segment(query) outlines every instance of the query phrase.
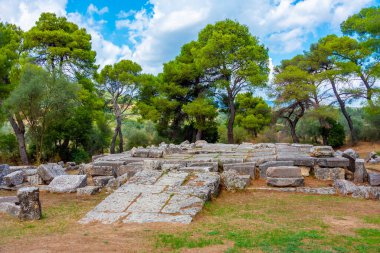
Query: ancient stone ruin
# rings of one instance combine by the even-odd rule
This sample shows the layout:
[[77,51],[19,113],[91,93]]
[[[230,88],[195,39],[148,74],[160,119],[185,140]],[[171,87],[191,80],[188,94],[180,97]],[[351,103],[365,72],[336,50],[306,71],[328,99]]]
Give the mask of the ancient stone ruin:
[[[141,147],[119,154],[94,156],[91,163],[78,166],[74,163],[41,165],[37,168],[0,166],[0,178],[3,188],[14,189],[36,184],[41,191],[75,193],[79,196],[96,194],[103,189],[111,193],[104,200],[78,222],[83,223],[98,222],[108,224],[116,222],[130,223],[161,222],[190,223],[195,215],[201,211],[206,201],[217,197],[221,186],[230,191],[242,190],[247,187],[256,190],[269,190],[318,194],[341,194],[359,198],[380,199],[380,172],[367,172],[364,162],[353,149],[335,152],[330,146],[314,146],[306,144],[270,143],[255,144],[245,143],[239,145],[223,144],[210,144],[204,141],[198,141],[194,143],[185,142],[179,145],[161,143],[159,146]],[[304,181],[308,176],[316,179],[333,181],[329,187],[310,187]],[[265,180],[267,187],[255,187],[255,180]],[[76,170],[78,175],[68,175],[67,170]]]

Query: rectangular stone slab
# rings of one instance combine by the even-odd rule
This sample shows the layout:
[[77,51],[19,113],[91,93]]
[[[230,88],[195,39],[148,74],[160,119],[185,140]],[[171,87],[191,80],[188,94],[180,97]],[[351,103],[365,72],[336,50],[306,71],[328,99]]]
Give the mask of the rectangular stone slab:
[[226,171],[233,169],[234,170],[241,175],[249,175],[252,179],[255,178],[255,169],[256,163],[252,162],[247,162],[247,163],[229,164],[224,164],[223,166],[223,170]]
[[267,177],[267,184],[271,186],[280,187],[296,187],[303,186],[304,184],[304,178],[273,178]]
[[284,166],[293,166],[294,164],[294,162],[292,161],[269,161],[264,163],[260,165],[259,166],[260,174],[260,178],[266,178],[266,172],[269,167]]
[[123,223],[148,223],[157,222],[174,223],[178,223],[187,224],[191,223],[192,219],[193,218],[189,215],[174,215],[158,213],[131,213],[127,218],[123,220]]
[[370,172],[369,174],[368,172],[368,176],[369,184],[372,186],[380,186],[380,173],[374,173]]
[[317,158],[316,161],[316,165],[323,167],[327,167],[334,168],[338,167],[345,168],[349,166],[349,164],[350,164],[348,159],[340,157],[334,157],[330,158]]
[[120,213],[126,210],[135,200],[142,193],[136,192],[129,192],[125,193],[119,192],[115,192],[110,195],[104,200],[94,208],[94,211],[101,212],[109,212]]
[[298,178],[302,177],[301,169],[300,167],[292,166],[279,166],[275,167],[269,167],[266,172],[266,176],[272,178]]
[[160,212],[163,207],[168,200],[169,200],[170,194],[166,193],[153,194],[145,193],[144,193],[129,207],[127,211],[130,212],[134,213],[136,212],[140,213],[149,212]]

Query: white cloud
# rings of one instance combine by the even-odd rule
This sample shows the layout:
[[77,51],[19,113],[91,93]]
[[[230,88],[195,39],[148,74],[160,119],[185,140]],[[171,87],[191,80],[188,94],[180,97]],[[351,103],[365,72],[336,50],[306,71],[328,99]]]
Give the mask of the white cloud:
[[[76,13],[66,13],[67,0],[0,0],[1,21],[15,23],[25,30],[31,28],[42,12],[54,12],[61,16],[67,16],[69,20],[73,21],[86,28],[92,36],[93,49],[97,51],[97,63],[103,66],[125,58],[132,59],[143,66],[144,71],[154,73],[161,71],[163,62],[173,59],[179,52],[181,46],[186,43],[197,38],[198,32],[207,24],[228,18],[235,20],[248,26],[252,34],[258,36],[270,50],[271,56],[291,53],[307,47],[308,39],[313,36],[317,39],[317,29],[323,25],[328,26],[332,32],[337,32],[342,21],[365,6],[376,3],[374,0],[363,0],[359,1],[345,0],[305,0],[294,5],[292,0],[273,0],[269,1],[255,0],[220,1],[216,0],[178,0],[174,1],[158,0],[148,0],[154,11],[149,12],[144,9],[138,10],[122,10],[116,15],[119,19],[115,23],[119,33],[126,31],[129,37],[129,42],[119,46],[104,38],[102,34],[102,29],[106,20],[94,18],[94,15],[101,15],[109,11],[107,7],[99,8],[93,4],[89,5],[85,14]],[[133,50],[127,45],[133,43]]]
[[108,12],[109,11],[107,6],[102,8],[102,9],[97,8],[94,4],[90,4],[87,9],[87,13],[92,14],[96,13],[94,14],[102,15]]
[[292,0],[278,0],[268,1],[254,0],[226,1],[222,3],[217,0],[194,0],[190,2],[186,0],[169,1],[159,0],[150,0],[149,3],[153,5],[153,12],[149,18],[146,14],[138,16],[138,13],[144,13],[144,10],[135,13],[129,12],[127,16],[135,15],[133,19],[115,21],[118,29],[129,28],[131,41],[136,44],[132,57],[143,66],[144,70],[156,73],[162,69],[162,63],[174,58],[178,53],[182,45],[197,38],[197,34],[206,24],[229,18],[247,25],[252,33],[260,38],[270,50],[270,54],[286,54],[305,48],[308,37],[317,36],[317,29],[321,26],[327,24],[332,32],[337,32],[341,22],[349,16],[372,3],[372,0],[353,1],[349,0],[305,0],[294,5]]
[[29,30],[35,23],[39,17],[42,12],[53,12],[60,16],[65,15],[66,12],[65,9],[67,2],[67,0],[35,0],[31,1],[19,0],[0,0],[0,11],[1,15],[0,17],[0,21],[16,24],[24,30]]

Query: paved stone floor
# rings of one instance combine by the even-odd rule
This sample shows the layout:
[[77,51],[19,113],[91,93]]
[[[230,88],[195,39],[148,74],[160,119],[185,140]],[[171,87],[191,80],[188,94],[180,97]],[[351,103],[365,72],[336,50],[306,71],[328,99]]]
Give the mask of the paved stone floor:
[[202,208],[204,204],[212,195],[216,196],[219,190],[220,176],[218,172],[221,168],[235,167],[240,164],[251,178],[255,177],[255,167],[265,162],[271,161],[294,160],[301,159],[301,163],[307,161],[312,145],[294,144],[252,144],[248,143],[239,145],[217,144],[209,144],[202,142],[194,144],[187,143],[179,145],[172,145],[162,144],[158,147],[139,148],[120,154],[96,157],[93,162],[93,166],[111,166],[115,169],[117,174],[133,171],[134,176],[110,195],[83,218],[79,223],[99,222],[107,224],[117,222],[129,223],[134,222],[140,223],[151,222],[174,222],[187,224],[191,222],[193,218]]

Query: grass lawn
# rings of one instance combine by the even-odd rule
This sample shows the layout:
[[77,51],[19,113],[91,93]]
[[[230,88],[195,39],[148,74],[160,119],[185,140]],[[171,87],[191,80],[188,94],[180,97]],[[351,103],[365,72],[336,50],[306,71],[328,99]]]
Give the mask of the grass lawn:
[[[123,224],[105,225],[96,224],[82,225],[76,223],[82,216],[104,198],[104,194],[79,199],[75,194],[41,194],[44,216],[41,221],[27,222],[20,222],[6,215],[0,215],[0,252],[157,252],[380,252],[380,201],[360,200],[347,197],[308,195],[292,193],[246,191],[236,193],[222,192],[218,198],[209,203],[190,225],[150,224],[138,225],[140,224],[128,225]],[[9,195],[9,193],[1,193],[0,195]]]

